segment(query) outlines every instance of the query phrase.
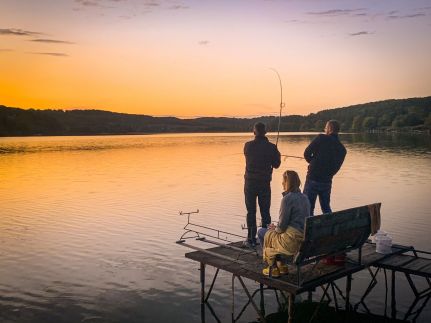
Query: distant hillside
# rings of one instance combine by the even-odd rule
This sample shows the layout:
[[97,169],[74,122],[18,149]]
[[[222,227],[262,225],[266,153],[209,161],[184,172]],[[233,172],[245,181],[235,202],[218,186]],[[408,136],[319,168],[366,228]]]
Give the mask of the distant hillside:
[[[13,108],[0,105],[0,136],[60,135],[128,134],[147,133],[202,132],[241,132],[250,131],[254,122],[261,121],[267,124],[269,131],[277,131],[278,117],[269,116],[249,119],[245,118],[221,118],[211,117],[192,119],[180,119],[172,117],[153,117],[145,115],[140,115],[117,113],[99,110],[42,110]],[[358,132],[378,129],[389,130],[417,129],[422,130],[431,128],[431,97],[426,97],[374,102],[346,107],[326,110],[304,116],[294,115],[282,117],[281,131],[322,131],[326,120],[335,119],[341,122],[342,131],[353,131]]]

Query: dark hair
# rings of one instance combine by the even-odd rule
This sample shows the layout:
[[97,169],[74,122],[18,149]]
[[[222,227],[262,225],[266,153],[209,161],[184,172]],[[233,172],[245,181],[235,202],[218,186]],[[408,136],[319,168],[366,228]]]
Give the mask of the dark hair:
[[266,133],[266,128],[265,124],[261,122],[256,122],[258,123],[255,123],[253,128],[256,136],[264,136]]
[[330,120],[326,123],[330,126],[331,130],[331,133],[338,134],[340,130],[340,125],[338,121],[336,120]]
[[289,192],[293,192],[298,191],[301,185],[301,181],[298,174],[295,171],[291,170],[286,170],[283,174],[283,179],[287,179],[289,183]]

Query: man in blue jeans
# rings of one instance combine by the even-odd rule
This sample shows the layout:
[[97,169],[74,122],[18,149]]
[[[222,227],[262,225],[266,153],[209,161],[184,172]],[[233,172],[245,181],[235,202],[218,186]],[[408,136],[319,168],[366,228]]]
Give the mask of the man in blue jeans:
[[330,199],[332,184],[332,178],[339,170],[344,161],[346,154],[346,149],[340,141],[338,135],[340,128],[338,121],[334,120],[329,120],[325,127],[325,134],[321,134],[316,137],[304,151],[304,157],[309,164],[306,182],[304,186],[304,193],[308,196],[311,207],[310,209],[312,217],[314,214],[314,210],[317,197],[318,195],[321,208],[323,213],[328,213],[332,212],[330,205]]
[[262,222],[262,227],[266,228],[271,222],[270,212],[271,198],[271,189],[270,184],[272,177],[273,168],[278,168],[281,163],[281,157],[276,145],[270,142],[266,136],[266,126],[259,122],[254,125],[253,132],[254,130],[255,139],[244,144],[244,153],[246,160],[244,191],[246,208],[247,208],[247,222],[248,232],[247,239],[244,243],[244,246],[254,248],[256,245],[256,235],[257,231],[256,216],[256,200],[258,200]]

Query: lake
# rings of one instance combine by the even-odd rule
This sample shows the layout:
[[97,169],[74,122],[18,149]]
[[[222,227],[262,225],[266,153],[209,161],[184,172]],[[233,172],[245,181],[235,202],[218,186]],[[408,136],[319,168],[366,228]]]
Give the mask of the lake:
[[[56,137],[0,138],[0,322],[200,322],[200,294],[198,263],[183,258],[187,249],[176,244],[186,220],[178,211],[201,211],[194,218],[196,222],[242,235],[241,225],[245,223],[245,210],[243,194],[244,157],[242,151],[244,142],[252,139],[251,134],[172,134],[166,135]],[[334,179],[332,205],[333,211],[382,201],[382,229],[389,232],[396,243],[413,245],[418,249],[430,250],[431,214],[431,140],[429,136],[398,134],[342,134],[341,139],[348,151],[344,166]],[[302,159],[287,158],[273,174],[271,215],[275,221],[278,217],[278,209],[281,196],[281,173],[287,169],[296,170],[304,182],[307,165]],[[230,321],[230,275],[222,274],[212,295],[212,305],[223,321]],[[302,156],[304,149],[316,134],[285,133],[280,136],[279,147],[282,154]],[[405,312],[412,297],[402,280],[397,294],[399,311]],[[381,314],[383,309],[382,288],[370,295],[372,309]],[[430,322],[431,311],[428,305],[417,322]],[[361,273],[352,286],[368,284],[367,273]],[[243,323],[256,319],[255,314],[250,307],[243,317]],[[358,293],[353,293],[353,301],[358,300]],[[275,141],[275,136],[270,134],[270,140]]]

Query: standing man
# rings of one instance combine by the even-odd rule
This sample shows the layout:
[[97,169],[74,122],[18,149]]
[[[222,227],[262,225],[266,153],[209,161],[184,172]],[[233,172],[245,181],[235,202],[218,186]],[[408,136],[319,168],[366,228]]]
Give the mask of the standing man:
[[272,177],[273,168],[278,168],[281,163],[281,156],[275,144],[271,143],[265,135],[266,133],[265,125],[259,122],[254,125],[253,132],[254,130],[255,139],[246,143],[244,147],[244,154],[246,159],[245,180],[244,190],[245,198],[245,202],[247,210],[247,222],[248,232],[247,239],[244,243],[244,246],[254,248],[256,245],[256,234],[257,230],[256,219],[256,199],[257,197],[262,221],[262,227],[265,228],[271,223],[270,211],[271,199],[271,191],[270,184]]
[[311,207],[311,215],[313,215],[317,196],[319,196],[319,200],[323,214],[332,212],[330,205],[330,199],[332,184],[332,178],[339,170],[346,156],[346,149],[340,141],[338,135],[340,128],[339,122],[335,120],[331,120],[326,123],[325,130],[325,134],[321,134],[316,137],[304,151],[304,157],[309,164],[306,182],[304,188],[304,193],[308,196]]

